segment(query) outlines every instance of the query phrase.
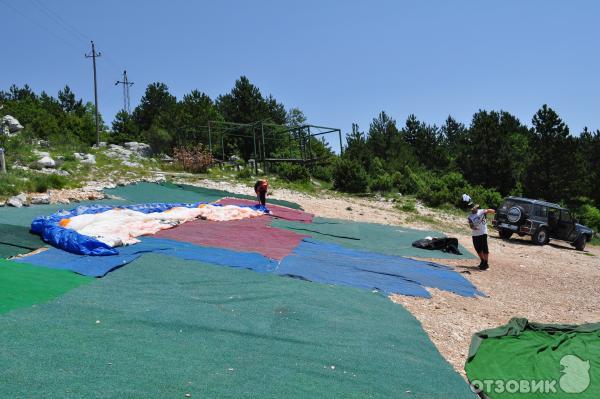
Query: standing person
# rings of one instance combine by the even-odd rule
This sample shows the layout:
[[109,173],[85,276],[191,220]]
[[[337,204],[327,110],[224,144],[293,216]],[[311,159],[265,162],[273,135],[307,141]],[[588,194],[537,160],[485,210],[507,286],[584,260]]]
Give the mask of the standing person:
[[261,205],[266,206],[266,197],[268,189],[268,182],[265,178],[265,180],[258,180],[255,184],[254,189],[257,196],[257,200],[259,201]]
[[484,209],[483,211],[477,203],[471,209],[471,213],[468,217],[468,221],[469,225],[472,230],[472,238],[474,247],[481,261],[479,265],[479,269],[486,270],[489,268],[488,260],[489,254],[487,238],[487,223],[486,214],[495,214],[495,209]]

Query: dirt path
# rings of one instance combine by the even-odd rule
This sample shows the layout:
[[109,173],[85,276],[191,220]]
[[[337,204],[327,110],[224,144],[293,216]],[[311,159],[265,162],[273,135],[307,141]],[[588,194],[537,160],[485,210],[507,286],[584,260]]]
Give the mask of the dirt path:
[[[573,323],[600,322],[600,247],[589,246],[584,253],[576,251],[568,244],[558,242],[541,247],[532,245],[528,239],[513,239],[506,241],[499,239],[496,232],[490,229],[490,269],[484,272],[475,268],[479,261],[442,261],[453,266],[485,293],[488,297],[466,298],[448,292],[431,289],[432,298],[428,299],[394,295],[390,298],[395,302],[403,305],[417,317],[442,355],[462,374],[472,334],[477,331],[505,324],[511,317],[524,317],[534,321],[548,323]],[[356,198],[342,198],[334,195],[315,197],[286,190],[275,190],[272,197],[297,202],[306,210],[319,216],[359,221],[395,224],[419,228],[434,228],[457,237],[464,246],[473,251],[470,237],[463,218],[458,216],[442,215],[435,211],[418,207],[418,214],[432,220],[434,226],[415,217],[414,213],[401,212],[390,202]],[[203,181],[201,185],[244,193],[248,193],[248,188],[242,185],[232,185],[228,183]]]

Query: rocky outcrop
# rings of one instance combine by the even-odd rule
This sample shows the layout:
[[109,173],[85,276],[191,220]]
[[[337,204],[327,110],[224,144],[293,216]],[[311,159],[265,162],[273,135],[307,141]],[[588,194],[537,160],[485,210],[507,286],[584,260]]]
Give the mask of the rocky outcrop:
[[93,165],[96,164],[96,160],[95,155],[91,154],[78,153],[74,153],[74,158],[78,161],[83,164]]
[[133,166],[137,167],[141,166],[134,160],[151,156],[151,150],[149,145],[143,143],[133,142],[129,142],[121,146],[113,144],[110,144],[105,152],[108,157],[122,161],[128,166]]
[[5,115],[0,121],[0,131],[9,136],[15,135],[24,129],[17,119],[10,115]]
[[37,165],[41,167],[42,168],[55,168],[56,166],[56,161],[52,158],[49,156],[43,156],[43,157],[37,160]]
[[6,201],[6,205],[18,208],[29,205],[26,194],[22,193],[19,194],[19,195],[11,197]]
[[130,151],[140,157],[145,158],[149,157],[152,155],[152,151],[150,146],[148,144],[135,142],[128,142],[123,144],[123,146]]

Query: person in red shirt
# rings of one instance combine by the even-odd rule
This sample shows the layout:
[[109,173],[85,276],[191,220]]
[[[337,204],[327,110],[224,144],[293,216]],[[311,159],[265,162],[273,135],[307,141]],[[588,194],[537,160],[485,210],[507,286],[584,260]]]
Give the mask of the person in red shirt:
[[257,196],[257,200],[264,206],[266,206],[266,197],[268,190],[268,181],[266,180],[260,180],[255,183],[254,189]]

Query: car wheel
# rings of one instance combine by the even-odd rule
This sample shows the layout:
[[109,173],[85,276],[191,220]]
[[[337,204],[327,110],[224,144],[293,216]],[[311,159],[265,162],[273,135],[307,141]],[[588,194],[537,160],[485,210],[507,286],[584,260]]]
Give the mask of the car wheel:
[[534,242],[539,245],[545,245],[549,242],[549,238],[548,231],[546,228],[539,228],[535,234],[534,233],[533,240]]
[[513,233],[511,230],[507,229],[501,229],[500,228],[499,233],[500,238],[507,240],[511,237]]
[[583,235],[582,234],[574,243],[574,245],[577,251],[583,251],[585,248],[587,241],[585,236]]

